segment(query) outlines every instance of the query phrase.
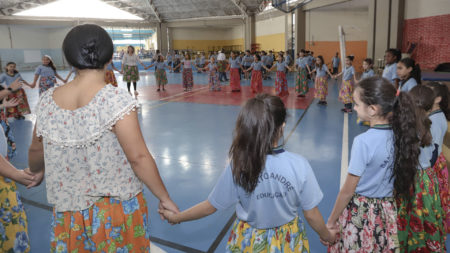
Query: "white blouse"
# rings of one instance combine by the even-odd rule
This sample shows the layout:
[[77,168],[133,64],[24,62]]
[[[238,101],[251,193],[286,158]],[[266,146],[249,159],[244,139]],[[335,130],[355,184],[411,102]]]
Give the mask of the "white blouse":
[[125,90],[119,89],[107,84],[96,95],[89,104],[75,110],[68,110],[60,108],[53,100],[53,93],[56,88],[51,88],[42,95],[37,106],[36,134],[43,137],[47,196],[49,203],[54,204],[57,212],[85,210],[101,198],[107,195],[122,201],[127,200],[137,195],[143,188],[142,183],[134,173],[121,147],[115,134],[111,131],[113,126],[127,114],[136,109],[137,103]]
[[124,65],[133,66],[137,66],[139,61],[139,59],[138,55],[134,54],[133,55],[125,54],[122,59],[122,64]]

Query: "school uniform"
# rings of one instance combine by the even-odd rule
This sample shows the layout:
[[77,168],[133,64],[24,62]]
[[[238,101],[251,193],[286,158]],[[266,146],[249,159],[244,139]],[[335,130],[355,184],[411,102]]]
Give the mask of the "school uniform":
[[237,219],[232,227],[231,235],[226,247],[226,252],[250,252],[260,245],[274,252],[310,252],[302,219],[298,215],[298,209],[310,210],[316,207],[322,199],[323,195],[310,165],[307,160],[300,156],[277,148],[272,154],[267,155],[264,170],[260,173],[257,186],[252,193],[248,193],[234,181],[231,164],[225,169],[208,198],[209,203],[219,210],[223,210],[235,205]]
[[276,95],[282,97],[280,96],[284,96],[289,95],[286,77],[285,70],[287,69],[286,66],[287,66],[286,62],[277,62],[275,63],[277,68],[275,84],[276,91]]
[[309,59],[306,57],[300,57],[296,59],[296,63],[298,70],[297,74],[296,87],[296,92],[300,94],[298,95],[305,96],[309,89],[308,84],[308,75],[307,66],[309,63]]
[[344,103],[347,109],[351,109],[352,103],[353,103],[353,99],[352,95],[354,86],[354,79],[355,71],[353,66],[349,66],[351,67],[346,67],[344,68],[342,82],[339,94],[339,100],[343,103]]
[[315,89],[314,94],[315,98],[317,98],[321,101],[325,101],[328,94],[328,78],[327,73],[328,69],[326,65],[324,64],[320,67],[316,66],[316,70]]
[[401,92],[408,92],[417,85],[417,81],[413,78],[410,78],[405,81],[406,80],[401,80],[399,85]]
[[341,228],[338,237],[337,243],[328,247],[328,252],[334,253],[341,252],[347,252],[350,248],[355,252],[394,252],[398,249],[397,214],[393,192],[394,187],[391,178],[393,173],[394,159],[394,138],[392,128],[388,125],[377,125],[354,138],[351,152],[351,156],[348,171],[349,174],[359,177],[359,181],[357,185],[353,196],[347,206],[339,217],[338,222]]
[[262,71],[260,70],[264,69],[261,67],[265,64],[261,61],[257,62],[253,62],[251,65],[252,69],[251,82],[251,89],[252,93],[258,93],[262,92]]
[[397,74],[397,63],[392,63],[394,64],[386,65],[385,67],[382,74],[382,77],[387,79],[388,80],[394,85],[395,85],[395,79],[399,79],[398,75]]

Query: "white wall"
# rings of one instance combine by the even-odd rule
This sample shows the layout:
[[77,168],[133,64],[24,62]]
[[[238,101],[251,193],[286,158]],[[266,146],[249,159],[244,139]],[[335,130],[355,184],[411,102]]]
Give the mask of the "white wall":
[[61,28],[47,29],[49,34],[49,42],[47,46],[47,48],[59,49],[62,48],[62,44],[64,39],[67,34],[71,29],[71,28],[67,27],[69,28]]
[[234,27],[229,31],[229,37],[230,35],[231,39],[240,39],[244,38],[244,26],[242,25]]
[[314,10],[306,12],[306,41],[339,41],[338,32],[338,26],[342,25],[346,34],[345,41],[363,41],[368,39],[368,10],[346,11],[337,11],[332,10],[328,11],[324,11],[318,10]]
[[[37,49],[48,48],[49,40],[49,33],[47,29],[43,28],[38,28],[30,26],[26,26],[10,25],[11,33],[12,44],[12,48],[31,49]],[[0,25],[0,30],[1,34],[0,39],[0,48],[11,48],[10,38],[8,29],[8,25]]]
[[173,40],[230,40],[230,29],[207,28],[171,28],[171,35]]
[[410,19],[441,15],[450,14],[450,0],[405,0],[405,19]]
[[267,19],[259,20],[257,20],[255,26],[255,30],[256,36],[261,36],[273,34],[285,33],[285,15],[281,15],[283,16],[278,16],[272,17],[268,16]]

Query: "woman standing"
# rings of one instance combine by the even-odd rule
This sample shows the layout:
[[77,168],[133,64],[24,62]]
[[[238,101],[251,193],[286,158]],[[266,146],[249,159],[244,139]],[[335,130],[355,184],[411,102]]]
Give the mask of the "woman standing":
[[129,93],[131,94],[130,87],[131,89],[131,82],[133,82],[134,90],[134,95],[138,97],[137,86],[137,81],[139,80],[139,76],[138,63],[142,65],[145,69],[146,66],[140,61],[139,57],[135,53],[135,49],[134,47],[130,45],[127,50],[127,54],[124,55],[122,61],[122,67],[120,72],[123,74],[123,81],[128,83],[127,84],[127,88]]
[[159,206],[178,212],[178,208],[172,201],[162,181],[154,160],[147,148],[140,129],[136,109],[138,102],[122,90],[106,84],[104,78],[104,69],[111,59],[113,51],[113,44],[107,32],[99,26],[87,24],[75,27],[67,35],[63,43],[63,53],[68,62],[78,70],[78,77],[66,85],[51,89],[43,94],[37,106],[36,124],[29,152],[30,171],[34,174],[34,181],[27,186],[32,187],[41,182],[45,172],[48,201],[54,205],[51,239],[51,252],[99,252],[103,251],[120,252],[149,252],[150,248],[147,205],[143,192],[144,183],[160,201]]

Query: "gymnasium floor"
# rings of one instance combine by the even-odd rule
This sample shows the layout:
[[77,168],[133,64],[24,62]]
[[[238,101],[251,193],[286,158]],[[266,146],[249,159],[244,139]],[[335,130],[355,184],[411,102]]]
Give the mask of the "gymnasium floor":
[[[232,133],[240,105],[251,96],[249,92],[249,81],[242,80],[243,93],[231,93],[227,87],[218,93],[210,92],[207,87],[207,75],[194,73],[194,88],[193,92],[183,93],[181,86],[181,74],[168,73],[169,84],[165,93],[156,93],[154,73],[142,72],[138,90],[141,107],[139,114],[143,134],[149,149],[156,160],[159,170],[172,198],[182,210],[206,199],[227,163],[228,150],[232,140]],[[355,124],[356,113],[345,116],[340,110],[342,105],[337,99],[338,88],[334,80],[329,81],[328,107],[317,105],[310,92],[306,99],[296,99],[293,91],[294,77],[291,73],[288,77],[291,95],[286,101],[289,115],[285,129],[286,149],[305,156],[311,164],[325,197],[319,207],[326,220],[331,211],[340,185],[341,167],[346,165],[353,138],[366,129]],[[234,220],[234,208],[219,212],[203,219],[174,226],[160,220],[157,210],[158,201],[146,188],[145,193],[149,206],[152,242],[167,252],[224,252],[231,224]],[[49,252],[49,245],[51,214],[51,207],[46,200],[45,183],[31,191],[19,186],[28,217],[32,252]],[[27,164],[27,152],[30,142],[34,119],[34,115],[29,115],[25,121],[10,121],[16,139],[18,154],[11,162],[19,168],[25,168]],[[317,235],[307,224],[307,232],[310,243],[311,252],[327,252],[320,243]],[[33,112],[38,98],[38,89],[26,89]],[[264,91],[272,92],[273,80],[264,81]],[[33,72],[21,72],[25,80],[32,81]],[[60,71],[60,75],[65,77],[68,71]],[[126,88],[125,84],[120,81],[119,88]],[[116,75],[119,81],[122,76]]]

